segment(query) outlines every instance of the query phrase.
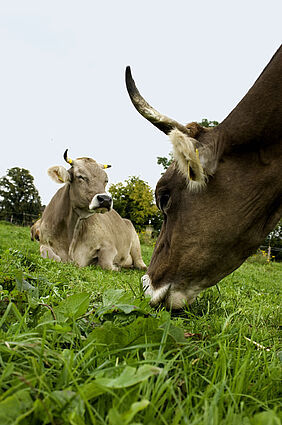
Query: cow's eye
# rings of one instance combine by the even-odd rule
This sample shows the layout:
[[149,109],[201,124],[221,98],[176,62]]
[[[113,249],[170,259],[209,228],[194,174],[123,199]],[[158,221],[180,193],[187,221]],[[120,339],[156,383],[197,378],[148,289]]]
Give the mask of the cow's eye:
[[158,201],[158,205],[160,210],[164,212],[164,210],[166,207],[170,198],[170,196],[168,192],[163,192],[165,193],[160,194]]
[[85,180],[85,179],[82,175],[78,175],[77,178],[80,180]]

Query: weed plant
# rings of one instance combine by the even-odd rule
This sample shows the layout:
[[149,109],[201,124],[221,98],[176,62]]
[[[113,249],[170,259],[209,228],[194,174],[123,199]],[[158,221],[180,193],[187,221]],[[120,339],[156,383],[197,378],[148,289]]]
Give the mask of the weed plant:
[[[29,230],[0,222],[0,425],[70,424],[145,425],[280,425],[282,348],[279,336],[280,308],[280,287],[282,279],[282,265],[274,262],[268,263],[247,262],[217,285],[203,292],[192,306],[188,306],[179,313],[151,309],[139,286],[142,272],[136,270],[108,271],[92,266],[80,269],[72,264],[64,264],[40,258],[38,243],[30,241]],[[152,252],[152,246],[142,245],[143,257],[148,265]]]

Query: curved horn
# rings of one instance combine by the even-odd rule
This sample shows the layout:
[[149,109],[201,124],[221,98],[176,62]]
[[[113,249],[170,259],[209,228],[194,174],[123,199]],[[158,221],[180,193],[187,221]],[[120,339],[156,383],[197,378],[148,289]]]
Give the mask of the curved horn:
[[170,133],[174,128],[176,128],[185,134],[191,137],[191,133],[188,128],[174,120],[167,117],[161,114],[147,103],[143,97],[140,94],[138,90],[132,77],[130,66],[126,66],[126,87],[132,102],[134,106],[140,114],[148,120],[154,125],[166,134]]
[[64,159],[68,164],[72,165],[73,162],[72,159],[68,158],[67,154],[68,150],[69,149],[66,149],[63,155]]

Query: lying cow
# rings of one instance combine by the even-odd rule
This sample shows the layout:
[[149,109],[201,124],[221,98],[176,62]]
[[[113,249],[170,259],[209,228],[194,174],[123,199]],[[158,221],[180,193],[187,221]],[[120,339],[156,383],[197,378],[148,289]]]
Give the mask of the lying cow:
[[31,240],[33,241],[37,240],[38,242],[40,239],[40,227],[41,219],[39,219],[31,226],[30,230]]
[[117,270],[121,267],[135,267],[139,269],[147,268],[142,259],[139,238],[132,224],[129,220],[121,218],[119,214],[112,209],[112,198],[104,192],[108,179],[104,168],[110,167],[99,164],[91,158],[79,158],[73,161],[67,157],[67,150],[63,158],[72,166],[68,170],[61,166],[53,166],[48,171],[49,176],[56,182],[64,185],[56,193],[44,211],[41,219],[40,230],[40,252],[42,257],[65,262],[73,262],[82,267],[92,264],[97,264],[104,269]]
[[156,188],[156,203],[164,215],[164,220],[144,282],[144,289],[151,297],[151,304],[155,305],[163,301],[169,308],[180,308],[186,303],[191,303],[202,290],[211,286],[240,266],[247,257],[257,249],[267,235],[276,225],[282,214],[282,46],[277,52],[248,93],[220,125],[212,129],[206,129],[194,123],[187,126],[161,114],[151,107],[139,93],[131,76],[130,67],[126,72],[126,80],[128,92],[135,107],[150,122],[170,137],[174,150],[175,161],[160,179]]

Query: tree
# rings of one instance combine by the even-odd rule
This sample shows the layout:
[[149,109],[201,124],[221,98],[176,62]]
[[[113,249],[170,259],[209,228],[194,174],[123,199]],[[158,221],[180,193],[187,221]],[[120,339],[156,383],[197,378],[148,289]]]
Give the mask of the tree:
[[202,127],[211,128],[216,126],[220,123],[216,121],[210,121],[205,118],[203,119],[202,120],[202,121],[197,124],[200,124]]
[[157,207],[154,203],[154,198],[153,191],[148,184],[138,177],[133,176],[126,180],[125,184],[121,183],[114,184],[110,186],[109,191],[111,193],[113,200],[114,208],[123,218],[127,218],[131,220],[135,228],[139,231],[152,221],[158,213]]
[[35,219],[39,217],[41,210],[41,200],[38,192],[33,183],[34,179],[30,172],[23,168],[15,167],[7,170],[7,175],[0,179],[0,217],[3,219],[8,219],[19,224],[29,224]]
[[[171,151],[169,154],[169,158],[163,157],[157,157],[157,164],[162,165],[165,171],[170,166],[173,161],[173,156]],[[216,121],[210,121],[205,118],[203,120],[197,124],[199,124],[203,127],[210,128],[217,126],[219,123]]]
[[158,165],[162,165],[165,171],[170,166],[173,161],[173,156],[171,151],[169,154],[169,158],[163,157],[157,157],[157,163]]

